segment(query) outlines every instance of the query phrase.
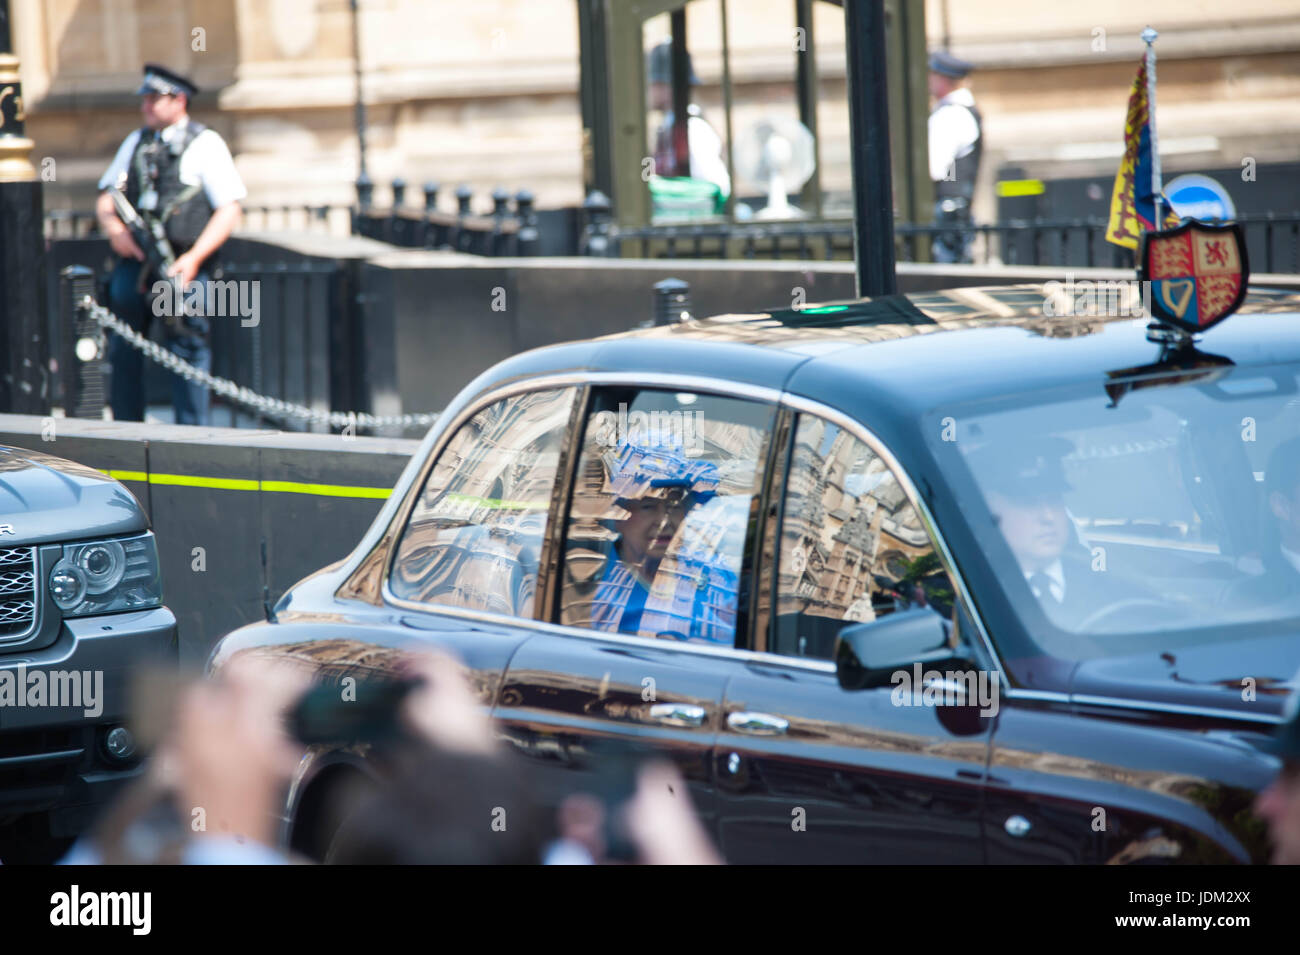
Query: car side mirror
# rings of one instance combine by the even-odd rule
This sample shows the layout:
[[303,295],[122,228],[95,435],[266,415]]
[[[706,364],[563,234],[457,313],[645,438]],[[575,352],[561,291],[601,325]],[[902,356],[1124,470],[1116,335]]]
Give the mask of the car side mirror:
[[900,669],[909,669],[916,663],[929,663],[953,659],[958,655],[949,644],[949,634],[945,619],[931,609],[915,609],[895,612],[876,620],[845,626],[837,635],[834,654],[838,681],[843,689],[854,690],[890,685],[892,675]]

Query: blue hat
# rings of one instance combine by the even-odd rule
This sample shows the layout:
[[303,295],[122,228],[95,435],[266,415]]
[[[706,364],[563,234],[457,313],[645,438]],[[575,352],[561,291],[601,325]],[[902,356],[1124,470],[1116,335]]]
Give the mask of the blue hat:
[[654,491],[678,490],[689,493],[696,503],[704,503],[716,496],[721,477],[715,464],[705,460],[687,458],[680,447],[669,445],[643,445],[624,443],[618,449],[616,457],[607,463],[610,490],[616,499],[639,499],[645,497],[662,497]]
[[955,79],[963,78],[974,69],[974,65],[945,51],[933,51],[929,57],[929,70],[944,76]]
[[198,87],[188,78],[157,64],[145,64],[142,84],[137,91],[137,96],[152,93],[163,95],[185,95],[191,99],[198,91]]

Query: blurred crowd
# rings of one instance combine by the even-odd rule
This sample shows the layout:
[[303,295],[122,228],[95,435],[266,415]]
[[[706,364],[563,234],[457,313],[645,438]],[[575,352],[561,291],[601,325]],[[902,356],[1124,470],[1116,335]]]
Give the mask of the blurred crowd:
[[[317,849],[311,858],[292,849],[284,809],[299,766],[310,757],[313,734],[340,730],[345,696],[335,684],[313,683],[301,669],[265,657],[236,656],[214,677],[182,684],[147,701],[154,714],[144,718],[162,726],[143,774],[64,857],[63,864],[611,864],[722,864],[722,858],[696,815],[685,778],[675,765],[643,749],[612,742],[608,748],[588,747],[585,773],[563,772],[577,781],[561,794],[543,782],[533,762],[501,744],[459,661],[441,651],[411,654],[399,679],[357,684],[354,699],[392,698],[391,727],[384,728],[384,705],[350,727],[357,752],[383,768],[377,775],[349,774],[350,784],[332,787],[328,804],[313,813],[306,842]],[[1285,721],[1266,748],[1281,759],[1281,773],[1255,802],[1255,812],[1267,825],[1274,864],[1300,864],[1300,696],[1295,695]]]
[[[394,708],[395,733],[384,735],[384,780],[353,774],[354,785],[334,787],[327,809],[317,814],[324,862],[340,864],[710,864],[722,861],[692,809],[685,779],[674,765],[663,760],[615,758],[606,761],[627,778],[598,780],[587,793],[578,789],[548,804],[525,758],[503,748],[456,659],[438,652],[411,656],[402,679],[411,688]],[[144,775],[64,857],[66,864],[288,864],[314,861],[282,848],[281,827],[286,794],[307,748],[292,730],[310,682],[299,669],[262,658],[236,657],[215,677],[179,687]]]

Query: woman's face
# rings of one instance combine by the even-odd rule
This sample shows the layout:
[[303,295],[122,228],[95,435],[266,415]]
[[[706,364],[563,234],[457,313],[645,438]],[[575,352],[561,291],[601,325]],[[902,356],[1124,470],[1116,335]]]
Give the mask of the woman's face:
[[649,561],[657,563],[664,557],[687,513],[693,505],[689,495],[676,495],[670,498],[647,498],[619,501],[629,513],[629,517],[618,523],[621,539],[621,559],[628,563],[642,565]]

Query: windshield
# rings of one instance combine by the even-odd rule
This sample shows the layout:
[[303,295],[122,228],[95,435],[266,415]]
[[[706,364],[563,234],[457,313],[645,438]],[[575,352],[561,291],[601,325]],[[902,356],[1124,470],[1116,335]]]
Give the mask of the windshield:
[[1099,381],[1095,386],[939,410],[926,433],[960,500],[982,501],[983,513],[967,513],[982,548],[1026,632],[1050,655],[1073,660],[1171,648],[1278,630],[1277,621],[1300,617],[1300,400],[1294,367],[1218,369],[1193,381],[1132,389],[1112,400]]

